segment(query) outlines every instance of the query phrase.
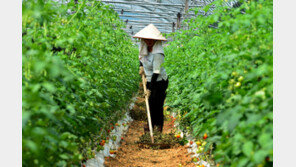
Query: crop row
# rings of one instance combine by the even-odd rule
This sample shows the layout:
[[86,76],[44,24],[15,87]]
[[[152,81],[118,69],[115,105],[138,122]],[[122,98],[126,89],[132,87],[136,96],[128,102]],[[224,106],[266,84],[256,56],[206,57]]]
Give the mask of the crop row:
[[[240,6],[235,8],[221,7],[221,1],[212,2],[217,6],[215,13],[206,17],[200,16],[186,21],[185,23],[188,29],[172,34],[173,40],[166,49],[165,67],[170,77],[170,83],[166,103],[174,112],[178,112],[182,127],[184,131],[189,130],[200,141],[207,133],[207,143],[204,152],[212,151],[214,160],[223,166],[239,167],[250,166],[271,166],[273,159],[273,13],[273,2],[269,0],[259,0],[257,1],[242,1]],[[207,12],[209,5],[203,9]]]
[[51,1],[39,1],[23,0],[22,35],[22,102],[22,133],[23,137],[22,146],[23,166],[79,166],[81,161],[93,157],[91,150],[95,150],[99,146],[99,142],[106,138],[110,129],[124,114],[126,106],[136,89],[139,78],[137,74],[137,49],[126,34],[121,28],[124,26],[117,14],[108,7],[96,1],[90,2],[85,0],[76,5],[73,1],[66,3]]

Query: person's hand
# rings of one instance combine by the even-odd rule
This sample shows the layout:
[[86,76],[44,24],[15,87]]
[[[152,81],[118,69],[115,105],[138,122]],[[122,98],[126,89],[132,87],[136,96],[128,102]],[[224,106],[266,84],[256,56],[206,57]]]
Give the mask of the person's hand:
[[139,75],[143,75],[144,73],[144,68],[145,67],[141,66],[139,71]]
[[145,93],[145,97],[146,95],[149,99],[149,97],[151,93],[151,92],[148,88]]

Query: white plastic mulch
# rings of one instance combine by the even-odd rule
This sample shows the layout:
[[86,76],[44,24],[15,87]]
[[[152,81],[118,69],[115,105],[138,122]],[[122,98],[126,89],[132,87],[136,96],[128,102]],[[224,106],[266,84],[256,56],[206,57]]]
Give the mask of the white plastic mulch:
[[[117,123],[121,126],[115,126],[115,127],[110,133],[110,137],[109,142],[104,145],[104,150],[102,150],[98,152],[95,153],[95,158],[90,159],[86,161],[87,162],[83,164],[87,167],[104,167],[104,163],[105,159],[104,157],[114,157],[117,155],[115,154],[110,154],[110,149],[112,150],[116,150],[118,149],[120,145],[121,137],[122,136],[127,133],[129,127],[128,124],[130,122],[134,120],[129,116],[129,112],[126,112],[126,113],[122,120],[119,120]],[[133,107],[136,100],[137,95],[132,98],[132,101],[129,106],[129,110],[131,110]],[[116,140],[113,140],[113,136],[116,136]],[[126,126],[121,125],[124,123]]]

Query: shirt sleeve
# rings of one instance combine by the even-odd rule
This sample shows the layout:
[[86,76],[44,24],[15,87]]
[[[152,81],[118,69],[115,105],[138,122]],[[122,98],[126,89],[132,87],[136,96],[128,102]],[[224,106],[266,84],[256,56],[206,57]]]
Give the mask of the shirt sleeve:
[[160,74],[161,65],[164,61],[164,55],[159,53],[155,54],[154,53],[153,62],[153,73]]

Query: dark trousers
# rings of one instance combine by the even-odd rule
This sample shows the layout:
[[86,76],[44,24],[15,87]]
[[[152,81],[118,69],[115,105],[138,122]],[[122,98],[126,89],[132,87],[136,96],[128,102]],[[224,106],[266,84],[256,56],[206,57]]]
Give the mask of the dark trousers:
[[[154,86],[153,84],[153,89],[149,90],[151,91],[151,93],[149,97],[149,105],[151,118],[153,129],[155,128],[155,125],[159,131],[162,131],[164,122],[164,118],[163,109],[164,101],[166,97],[166,90],[168,86],[168,78],[167,80],[157,81]],[[150,82],[147,82],[147,87],[149,88],[150,86]]]

